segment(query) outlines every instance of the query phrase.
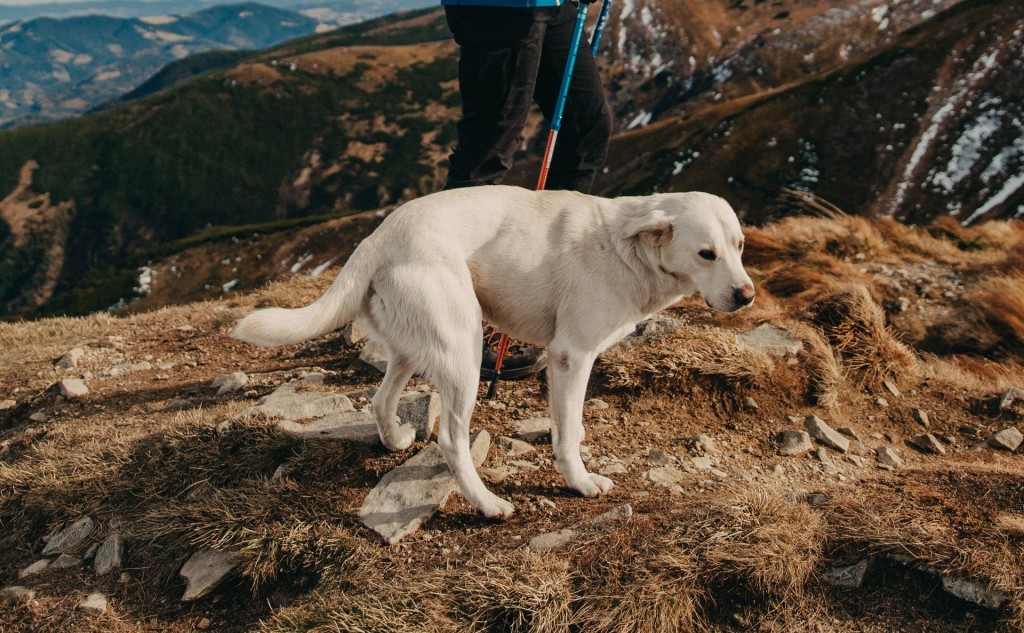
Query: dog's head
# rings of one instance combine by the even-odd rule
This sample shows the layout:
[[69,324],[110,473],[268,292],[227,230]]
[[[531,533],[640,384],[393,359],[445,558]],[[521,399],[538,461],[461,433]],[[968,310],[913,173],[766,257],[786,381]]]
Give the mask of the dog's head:
[[622,237],[628,240],[638,240],[652,251],[661,273],[670,275],[700,292],[709,306],[720,311],[733,311],[752,304],[755,294],[752,282],[743,268],[741,261],[744,239],[736,214],[727,202],[718,196],[698,192],[651,195],[649,210],[625,224]]

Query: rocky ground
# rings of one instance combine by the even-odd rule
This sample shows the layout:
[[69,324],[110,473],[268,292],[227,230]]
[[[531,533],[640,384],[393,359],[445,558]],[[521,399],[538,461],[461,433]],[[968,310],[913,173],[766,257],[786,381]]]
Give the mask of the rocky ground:
[[127,316],[107,315],[0,325],[0,579],[5,606],[0,612],[0,629],[15,631],[575,630],[958,631],[1019,630],[1024,612],[1024,464],[1021,457],[1024,373],[1019,363],[1024,314],[1018,305],[1023,228],[1015,223],[917,228],[838,216],[795,219],[748,232],[747,264],[760,294],[755,308],[723,317],[691,300],[641,325],[636,335],[604,354],[593,372],[585,411],[585,462],[617,483],[608,496],[584,500],[565,489],[551,461],[543,378],[502,384],[496,400],[480,399],[474,417],[474,455],[490,488],[516,505],[514,517],[502,523],[480,519],[456,491],[431,438],[439,410],[430,386],[414,378],[400,412],[421,431],[412,449],[390,454],[374,440],[369,401],[380,376],[372,345],[351,328],[290,348],[258,349],[227,337],[233,323],[256,306],[305,304],[321,292],[331,275],[275,283],[255,293]]

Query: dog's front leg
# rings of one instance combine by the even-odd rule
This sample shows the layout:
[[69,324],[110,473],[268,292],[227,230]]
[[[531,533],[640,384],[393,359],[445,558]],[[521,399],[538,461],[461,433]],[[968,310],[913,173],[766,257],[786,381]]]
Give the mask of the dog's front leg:
[[563,476],[568,486],[587,497],[593,497],[609,491],[614,483],[606,477],[588,472],[580,457],[580,447],[584,434],[582,411],[586,388],[595,355],[576,351],[553,344],[549,351],[550,411],[552,418],[552,442],[556,468]]

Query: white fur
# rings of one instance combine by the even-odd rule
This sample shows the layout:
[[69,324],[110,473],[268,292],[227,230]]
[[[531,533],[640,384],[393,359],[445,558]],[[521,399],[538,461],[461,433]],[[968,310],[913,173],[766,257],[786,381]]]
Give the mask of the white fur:
[[[548,349],[552,440],[556,466],[569,486],[588,498],[608,491],[614,484],[605,477],[587,472],[578,452],[583,435],[582,408],[588,376],[598,354],[632,330],[639,320],[698,291],[714,309],[732,311],[752,301],[753,288],[740,260],[743,237],[735,213],[722,198],[698,192],[607,199],[566,191],[534,191],[508,186],[487,186],[439,192],[405,204],[359,245],[331,287],[314,304],[295,310],[274,308],[256,311],[239,322],[233,335],[240,340],[266,345],[292,344],[332,330],[358,318],[387,350],[388,370],[372,404],[382,442],[394,451],[409,447],[415,432],[395,422],[398,397],[413,373],[421,373],[437,386],[443,404],[438,443],[464,495],[477,510],[489,517],[509,517],[514,506],[488,491],[477,474],[469,453],[469,425],[477,394],[481,356],[481,321],[486,319],[514,338]],[[713,262],[699,255],[714,252]]]

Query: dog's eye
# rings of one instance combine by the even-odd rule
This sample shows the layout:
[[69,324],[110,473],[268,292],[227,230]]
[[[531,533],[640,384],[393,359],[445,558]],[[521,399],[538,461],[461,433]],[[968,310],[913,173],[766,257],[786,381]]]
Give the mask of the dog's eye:
[[710,261],[714,261],[716,258],[716,254],[713,250],[709,249],[704,249],[699,251],[699,255],[704,259]]

